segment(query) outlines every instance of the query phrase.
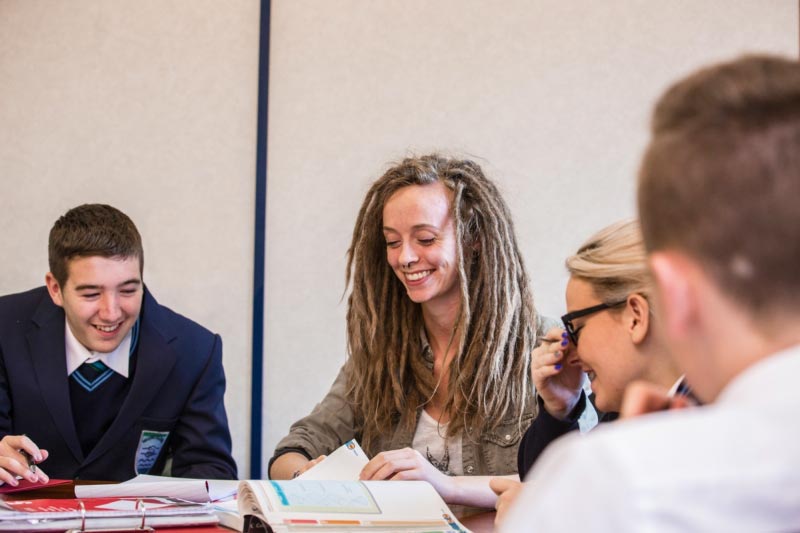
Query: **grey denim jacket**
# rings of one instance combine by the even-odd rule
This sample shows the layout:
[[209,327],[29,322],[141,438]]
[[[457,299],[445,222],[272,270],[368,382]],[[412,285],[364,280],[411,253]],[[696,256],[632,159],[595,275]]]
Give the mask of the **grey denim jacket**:
[[[354,411],[346,398],[347,364],[340,370],[330,390],[321,402],[317,404],[310,414],[292,424],[288,435],[279,441],[270,463],[285,453],[298,452],[312,459],[324,454],[329,454],[350,439],[361,439],[361,421],[356,420]],[[517,451],[522,436],[530,425],[537,410],[533,386],[526,398],[522,418],[515,414],[504,420],[496,429],[484,431],[481,435],[471,435],[468,430],[462,433],[462,456],[464,475],[505,475],[517,473]],[[366,452],[370,458],[382,451],[411,447],[416,425],[410,430],[403,429],[396,423],[394,431],[385,437],[378,438]],[[542,335],[551,327],[557,325],[553,319],[539,318],[537,322],[537,334]],[[432,369],[433,355],[423,333],[423,355]]]

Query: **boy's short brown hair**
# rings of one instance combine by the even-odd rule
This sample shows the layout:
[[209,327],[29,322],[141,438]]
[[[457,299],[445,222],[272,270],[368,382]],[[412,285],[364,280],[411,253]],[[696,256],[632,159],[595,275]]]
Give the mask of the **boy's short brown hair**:
[[800,128],[800,65],[797,61],[767,56],[749,56],[701,70],[672,86],[657,103],[652,120],[652,138],[640,168],[638,198],[642,230],[648,251],[675,249],[688,254],[700,262],[721,289],[752,313],[800,311]]
[[49,234],[49,268],[59,285],[63,287],[68,279],[68,263],[72,258],[95,256],[108,257],[139,258],[140,274],[143,270],[144,259],[141,237],[135,225],[129,217],[114,207],[102,204],[85,204],[71,209],[56,221]]

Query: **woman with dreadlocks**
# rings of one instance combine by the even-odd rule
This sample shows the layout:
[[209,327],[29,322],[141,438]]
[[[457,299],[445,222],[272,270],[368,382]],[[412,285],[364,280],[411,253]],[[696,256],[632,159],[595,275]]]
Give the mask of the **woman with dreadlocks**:
[[472,161],[430,155],[406,159],[388,170],[369,190],[359,212],[348,253],[346,280],[351,293],[348,299],[347,328],[349,357],[328,394],[308,416],[296,422],[278,445],[268,468],[271,479],[289,479],[313,466],[324,456],[354,437],[360,440],[371,461],[362,469],[361,480],[427,480],[450,503],[492,508],[496,497],[488,485],[488,476],[510,475],[517,479],[516,455],[520,437],[533,419],[535,406],[530,378],[530,354],[539,331],[544,329],[534,310],[529,283],[516,242],[510,212],[494,184],[485,177],[480,167]]

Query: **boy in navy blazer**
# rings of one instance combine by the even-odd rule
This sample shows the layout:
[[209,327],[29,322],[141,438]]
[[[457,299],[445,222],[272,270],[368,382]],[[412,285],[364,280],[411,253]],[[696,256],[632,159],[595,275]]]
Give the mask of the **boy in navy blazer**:
[[137,228],[125,214],[108,205],[88,204],[71,209],[54,224],[49,237],[49,268],[45,286],[0,298],[0,481],[17,486],[17,475],[31,481],[46,481],[48,477],[121,481],[142,473],[160,474],[169,458],[173,476],[201,478],[235,479],[237,475],[223,400],[225,384],[220,337],[158,303],[143,284],[143,249]]

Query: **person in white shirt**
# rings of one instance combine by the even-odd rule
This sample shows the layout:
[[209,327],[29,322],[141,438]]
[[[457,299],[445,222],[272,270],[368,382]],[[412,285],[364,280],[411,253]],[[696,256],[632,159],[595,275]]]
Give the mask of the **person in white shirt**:
[[[548,448],[532,471],[519,497],[499,526],[500,531],[800,531],[800,420],[800,389],[795,384],[800,371],[800,175],[800,63],[770,56],[749,56],[698,71],[670,88],[657,104],[652,120],[652,137],[640,168],[638,191],[639,216],[655,283],[659,324],[672,355],[704,406],[656,413],[607,425],[584,437],[572,435]],[[622,417],[670,408],[673,399],[664,391],[642,386],[629,388],[623,402]]]

